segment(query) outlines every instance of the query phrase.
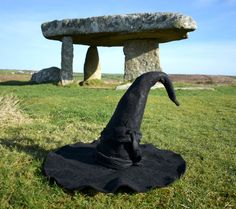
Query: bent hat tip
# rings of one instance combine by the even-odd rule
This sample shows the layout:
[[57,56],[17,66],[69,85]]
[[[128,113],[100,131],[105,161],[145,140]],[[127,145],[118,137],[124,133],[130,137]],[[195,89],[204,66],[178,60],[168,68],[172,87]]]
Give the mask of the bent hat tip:
[[179,104],[178,100],[177,101],[176,99],[172,101],[177,105],[175,106],[180,106],[180,102]]

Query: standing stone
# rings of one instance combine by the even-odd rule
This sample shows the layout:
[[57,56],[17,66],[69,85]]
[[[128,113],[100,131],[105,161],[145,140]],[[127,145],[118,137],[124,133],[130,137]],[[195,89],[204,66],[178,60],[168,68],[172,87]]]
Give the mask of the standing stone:
[[61,71],[60,76],[62,85],[66,85],[72,82],[73,82],[73,41],[72,37],[68,36],[64,36],[62,40],[61,58]]
[[129,40],[131,41],[127,41],[124,43],[124,47],[123,49],[125,57],[125,70],[124,79],[127,80],[133,80],[140,75],[146,72],[153,71],[162,71],[160,66],[159,53],[159,45],[157,41],[155,40]]
[[88,49],[86,56],[86,57],[84,65],[84,81],[96,79],[101,79],[101,70],[99,62],[99,58],[98,51],[96,46],[90,46]]

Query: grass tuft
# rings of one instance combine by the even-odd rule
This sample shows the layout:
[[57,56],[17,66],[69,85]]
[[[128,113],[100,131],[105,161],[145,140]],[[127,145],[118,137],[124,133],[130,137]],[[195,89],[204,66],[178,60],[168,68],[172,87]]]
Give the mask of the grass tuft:
[[19,124],[28,123],[30,120],[28,116],[20,109],[20,101],[17,97],[12,94],[7,95],[1,96],[0,97],[0,125],[1,127],[6,126],[10,124]]

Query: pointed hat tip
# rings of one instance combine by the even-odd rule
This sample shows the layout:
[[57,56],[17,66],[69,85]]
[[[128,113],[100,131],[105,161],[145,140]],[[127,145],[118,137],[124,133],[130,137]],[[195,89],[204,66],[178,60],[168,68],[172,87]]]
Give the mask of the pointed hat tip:
[[178,100],[177,101],[176,99],[172,101],[177,105],[175,106],[180,106],[180,102],[179,104]]

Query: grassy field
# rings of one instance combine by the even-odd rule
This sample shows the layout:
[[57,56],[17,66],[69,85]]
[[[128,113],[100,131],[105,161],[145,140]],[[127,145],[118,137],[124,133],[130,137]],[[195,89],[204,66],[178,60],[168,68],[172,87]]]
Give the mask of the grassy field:
[[60,87],[51,84],[33,85],[4,85],[0,85],[0,205],[0,209],[11,208],[89,208],[93,209],[100,208],[144,208],[232,208],[236,208],[236,137],[236,86],[216,86],[214,90],[177,91],[177,96],[182,105],[178,108],[168,100],[166,93],[163,89],[152,90],[149,96],[142,126],[143,138],[141,143],[152,143],[156,146],[163,149],[169,149],[181,154],[187,162],[187,170],[184,176],[169,187],[152,190],[146,193],[134,193],[130,194],[120,192],[113,194],[94,193],[91,189],[85,193],[77,192],[72,194],[64,191],[55,184],[51,185],[41,173],[42,161],[49,151],[66,144],[78,142],[90,142],[98,138],[99,134],[110,118],[118,101],[124,92],[110,89],[97,89],[81,87],[77,85],[66,87]]

